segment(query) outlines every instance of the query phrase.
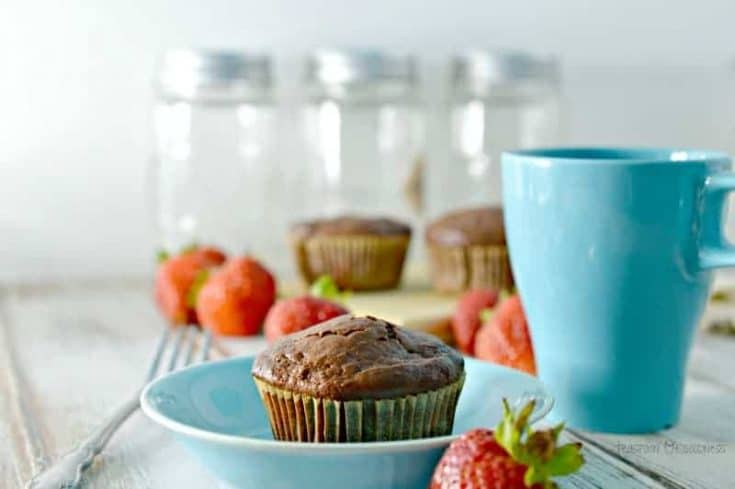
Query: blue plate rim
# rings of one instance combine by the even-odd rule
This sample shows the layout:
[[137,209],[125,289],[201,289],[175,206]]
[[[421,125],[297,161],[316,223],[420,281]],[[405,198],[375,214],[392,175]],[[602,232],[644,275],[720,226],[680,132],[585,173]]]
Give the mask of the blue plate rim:
[[[160,412],[149,400],[149,392],[163,382],[167,381],[170,377],[184,375],[190,371],[211,368],[216,365],[254,360],[255,355],[243,355],[197,364],[168,373],[148,383],[141,392],[139,399],[142,411],[152,420],[170,431],[209,442],[256,448],[260,450],[266,450],[304,454],[326,454],[330,453],[349,454],[386,451],[409,451],[430,449],[445,446],[461,436],[456,434],[427,438],[393,441],[345,443],[310,443],[289,441],[271,440],[219,433],[189,425],[171,418]],[[546,417],[553,407],[554,399],[539,379],[524,372],[499,365],[485,362],[490,366],[514,375],[525,377],[536,383],[546,400],[537,411],[532,414],[530,421],[534,423]],[[472,358],[471,361],[482,361]]]

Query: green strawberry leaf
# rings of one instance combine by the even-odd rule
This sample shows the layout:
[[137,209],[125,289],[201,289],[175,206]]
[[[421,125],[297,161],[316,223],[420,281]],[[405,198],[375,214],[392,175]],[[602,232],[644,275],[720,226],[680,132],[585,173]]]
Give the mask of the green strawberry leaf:
[[207,281],[209,277],[209,269],[204,269],[197,272],[197,273],[192,284],[187,293],[186,300],[187,306],[192,308],[196,307],[197,298],[200,291]]
[[518,415],[511,409],[507,399],[503,399],[503,418],[496,428],[495,433],[496,441],[515,459],[521,461],[525,459],[524,448],[522,441],[528,430],[527,422],[528,418],[535,408],[535,401],[530,401],[519,411]]
[[581,453],[581,444],[573,443],[557,446],[558,437],[564,428],[564,424],[559,424],[549,429],[534,431],[529,425],[529,419],[535,407],[534,401],[529,402],[515,412],[511,409],[507,400],[503,398],[503,418],[495,430],[495,438],[498,444],[502,446],[515,461],[527,467],[524,479],[525,484],[530,487],[536,483],[546,489],[554,489],[556,485],[551,478],[555,476],[565,476],[577,471],[584,463],[584,459]]
[[537,466],[533,465],[529,465],[524,475],[524,482],[527,487],[530,487],[536,484],[543,482],[546,478],[545,474],[540,474],[537,468]]
[[162,248],[156,251],[156,260],[159,264],[164,262],[170,258],[175,255],[180,255],[188,253],[195,251],[199,248],[199,244],[194,241],[187,245],[183,246],[178,252],[173,254],[168,250]]
[[180,249],[179,254],[184,254],[189,253],[195,251],[199,248],[199,244],[195,241],[193,241],[188,244],[184,246]]
[[494,309],[490,308],[485,308],[480,311],[479,316],[480,321],[484,324],[485,323],[489,322],[494,314]]
[[584,459],[581,453],[581,445],[576,443],[570,443],[557,448],[553,457],[545,464],[545,468],[551,476],[564,476],[576,472],[584,463]]
[[535,400],[531,400],[524,405],[521,409],[515,420],[515,426],[518,431],[523,435],[529,428],[528,421],[535,408]]
[[156,251],[156,261],[159,265],[160,264],[168,260],[171,256],[169,252],[164,249],[160,249]]
[[313,282],[309,290],[309,294],[316,297],[343,303],[350,297],[350,291],[340,291],[337,285],[330,275],[322,275]]
[[524,483],[527,487],[531,487],[535,485],[539,485],[545,489],[557,489],[557,484],[549,479],[549,475],[538,469],[534,466],[529,466],[524,476]]

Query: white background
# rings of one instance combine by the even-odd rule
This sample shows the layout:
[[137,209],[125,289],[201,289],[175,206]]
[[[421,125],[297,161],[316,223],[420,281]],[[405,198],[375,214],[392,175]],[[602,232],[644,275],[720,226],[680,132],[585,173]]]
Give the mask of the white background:
[[226,0],[94,0],[42,1],[0,0],[0,281],[34,281],[63,278],[146,274],[151,265],[151,236],[142,192],[149,145],[150,81],[156,56],[164,48],[182,46],[239,47],[271,51],[278,59],[279,90],[287,97],[293,97],[300,56],[309,48],[335,45],[372,46],[414,51],[425,61],[427,100],[437,100],[443,93],[439,68],[453,50],[471,47],[509,47],[561,54],[565,70],[564,91],[568,102],[569,142],[583,144],[601,143],[700,146],[735,150],[735,2],[731,0],[605,0],[485,1],[374,0],[370,1]]

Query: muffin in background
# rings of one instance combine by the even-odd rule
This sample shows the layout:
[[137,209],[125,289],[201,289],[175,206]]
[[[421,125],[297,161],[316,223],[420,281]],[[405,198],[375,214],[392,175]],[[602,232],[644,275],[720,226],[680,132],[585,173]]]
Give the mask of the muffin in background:
[[274,438],[279,440],[313,442],[358,442],[412,439],[446,435],[451,433],[456,405],[464,380],[464,361],[460,354],[431,335],[404,329],[377,318],[344,315],[282,338],[256,357],[252,374],[268,414]]
[[291,229],[290,236],[298,270],[303,279],[309,284],[322,275],[329,275],[340,288],[352,290],[371,290],[390,289],[398,286],[411,236],[410,226],[395,220],[384,218],[366,218],[350,216],[343,216],[334,218],[313,220],[294,224]]
[[455,211],[444,215],[429,224],[425,235],[428,252],[431,280],[435,289],[441,292],[457,292],[477,288],[489,288],[511,290],[513,286],[513,279],[507,250],[502,208],[496,207],[483,207]]

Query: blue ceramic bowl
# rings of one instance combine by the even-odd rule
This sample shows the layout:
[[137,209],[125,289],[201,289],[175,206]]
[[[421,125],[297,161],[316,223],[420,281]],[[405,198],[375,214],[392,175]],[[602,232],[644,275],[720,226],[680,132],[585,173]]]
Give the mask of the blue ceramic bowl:
[[251,376],[252,357],[240,357],[194,366],[165,376],[149,384],[141,395],[142,410],[153,420],[172,432],[185,448],[218,478],[233,487],[267,489],[369,489],[383,488],[426,489],[437,461],[447,445],[461,433],[476,427],[494,427],[501,418],[501,398],[517,403],[529,398],[537,398],[537,407],[532,420],[540,420],[552,408],[552,399],[537,379],[524,373],[472,359],[466,359],[466,382],[458,404],[453,435],[415,440],[342,444],[314,444],[273,440],[266,414]]

